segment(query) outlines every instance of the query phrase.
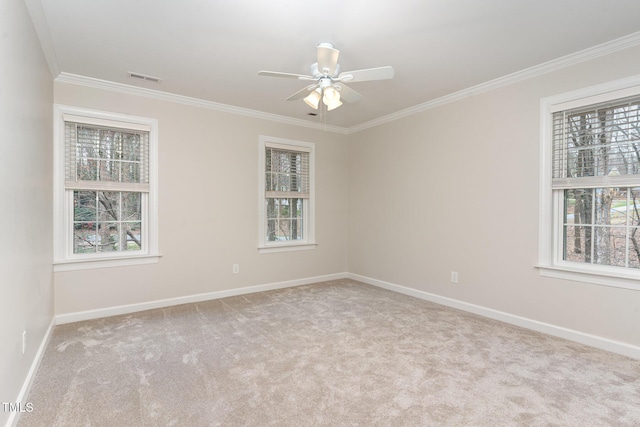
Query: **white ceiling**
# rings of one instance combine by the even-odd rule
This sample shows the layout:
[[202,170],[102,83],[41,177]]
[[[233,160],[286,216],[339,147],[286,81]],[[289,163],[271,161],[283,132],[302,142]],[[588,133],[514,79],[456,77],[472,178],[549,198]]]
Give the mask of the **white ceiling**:
[[[354,83],[349,86],[362,94],[364,99],[329,112],[325,120],[328,125],[349,128],[431,101],[440,97],[611,41],[640,31],[640,0],[324,0],[315,2],[299,0],[27,0],[28,4],[52,70],[171,93],[277,115],[323,123],[325,118],[308,116],[312,110],[302,100],[285,101],[286,97],[307,85],[301,81],[257,76],[259,70],[308,74],[319,42],[332,42],[340,52],[339,62],[343,71],[388,65],[395,68],[394,80]],[[161,77],[160,84],[131,79],[127,71]]]

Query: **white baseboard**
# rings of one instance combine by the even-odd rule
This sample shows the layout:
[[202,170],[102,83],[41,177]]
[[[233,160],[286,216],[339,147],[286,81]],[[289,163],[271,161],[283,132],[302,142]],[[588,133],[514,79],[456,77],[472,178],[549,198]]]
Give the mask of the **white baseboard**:
[[640,347],[625,343],[597,336],[526,318],[500,311],[414,289],[355,274],[349,273],[348,278],[389,290],[450,307],[483,316],[489,318],[569,340],[636,359],[640,359]]
[[[21,388],[16,400],[13,402],[18,402],[24,405],[28,402],[26,400],[45,352],[55,325],[55,318],[52,319],[39,346],[33,361]],[[20,412],[11,412],[7,421],[6,427],[13,427],[17,425],[20,416]]]
[[286,288],[332,280],[344,279],[349,274],[345,272],[326,275],[273,283],[245,287],[236,289],[232,289],[166,299],[126,305],[55,315],[56,324],[63,324],[106,317],[125,314],[158,308],[217,299],[240,295]]
[[[326,275],[246,287],[147,302],[58,315],[54,318],[56,324],[61,324],[112,316],[177,305],[204,301],[252,293],[281,289],[332,280],[348,278],[396,292],[479,315],[496,320],[555,336],[640,360],[640,347],[534,320],[454,299],[351,273],[344,272]],[[47,333],[47,340],[51,332],[50,329]],[[42,345],[39,352],[45,350]]]

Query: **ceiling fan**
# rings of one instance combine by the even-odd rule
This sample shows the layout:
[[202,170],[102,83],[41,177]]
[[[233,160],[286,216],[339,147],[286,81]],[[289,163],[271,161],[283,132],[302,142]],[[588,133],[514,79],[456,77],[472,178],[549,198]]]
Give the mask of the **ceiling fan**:
[[295,78],[299,80],[314,82],[285,99],[288,100],[296,100],[302,98],[312,108],[317,109],[321,99],[328,111],[332,110],[342,105],[342,101],[351,102],[357,101],[363,96],[343,83],[349,82],[353,83],[367,81],[391,79],[394,75],[394,69],[390,66],[364,69],[341,73],[338,61],[339,52],[332,43],[324,42],[317,45],[317,62],[311,65],[311,75],[306,75],[268,71],[261,71],[257,74],[261,76],[288,78]]

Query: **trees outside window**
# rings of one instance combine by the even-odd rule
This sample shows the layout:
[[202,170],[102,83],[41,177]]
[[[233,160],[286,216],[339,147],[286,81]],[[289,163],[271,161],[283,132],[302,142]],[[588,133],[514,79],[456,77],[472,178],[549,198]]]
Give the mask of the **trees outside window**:
[[[73,254],[107,252],[138,251],[143,250],[142,207],[143,193],[148,192],[148,174],[144,173],[148,166],[148,132],[136,131],[85,125],[66,121],[68,177],[67,189],[73,190],[73,225],[74,231]],[[81,187],[93,188],[102,186],[113,190],[122,185],[122,190],[132,186],[126,184],[140,185],[140,191],[89,191]]]
[[156,145],[156,120],[61,106],[56,106],[54,183],[56,192],[54,217],[55,265],[56,270],[97,267],[108,265],[124,265],[112,261],[127,260],[127,264],[157,262]]
[[260,140],[260,242],[259,247],[262,252],[280,250],[309,249],[314,246],[314,169],[314,144],[310,143],[263,136]]
[[631,97],[554,113],[553,120],[554,161],[553,184],[554,191],[561,194],[562,201],[555,208],[562,216],[562,260],[571,262],[640,269],[640,214],[640,97]]

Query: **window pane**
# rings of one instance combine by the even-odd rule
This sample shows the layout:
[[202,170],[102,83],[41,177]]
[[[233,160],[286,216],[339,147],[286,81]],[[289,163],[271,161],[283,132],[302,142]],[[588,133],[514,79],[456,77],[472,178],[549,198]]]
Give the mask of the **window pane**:
[[626,263],[626,227],[594,227],[594,263],[604,265],[619,266],[624,267]]
[[112,182],[128,182],[137,183],[147,181],[141,177],[141,166],[143,162],[143,142],[140,134],[88,126],[78,125],[77,130],[76,157],[77,178],[81,180],[94,180]]
[[74,233],[74,253],[86,253],[95,252],[98,239],[96,234],[97,212],[96,192],[86,191],[76,191],[74,194],[74,219],[73,223]]
[[122,192],[122,221],[141,221],[141,201],[142,197],[141,193],[127,192]]
[[80,159],[77,167],[78,179],[83,180],[94,181],[98,179],[98,161],[93,159]]
[[100,241],[99,252],[111,252],[120,250],[119,244],[119,224],[111,222],[104,222],[99,224],[98,230],[100,237]]
[[304,199],[294,198],[270,198],[266,200],[267,206],[267,241],[290,240],[301,240],[304,238],[303,233],[303,207]]
[[100,161],[99,178],[100,181],[115,182],[121,182],[121,168],[120,170],[121,163],[118,161]]
[[300,220],[303,218],[303,199],[293,199],[292,206],[295,206],[295,211],[292,216]]
[[565,190],[565,224],[592,224],[592,213],[593,193],[592,189],[574,189],[570,190]]
[[617,188],[599,188],[595,190],[595,199],[596,203],[595,208],[595,215],[596,213],[595,223],[603,225],[626,225],[627,198],[626,191],[621,191]]
[[123,160],[127,161],[131,161],[140,162],[141,158],[142,148],[142,142],[139,134],[133,133],[119,132],[122,138],[122,142],[119,148],[118,157]]
[[290,182],[290,178],[288,174],[283,173],[279,173],[277,176],[277,180],[276,189],[278,191],[290,191],[291,189]]
[[266,191],[296,191],[305,193],[308,192],[308,173],[309,169],[307,153],[285,151],[281,151],[274,149],[267,149],[266,154],[265,170]]
[[274,241],[278,240],[276,232],[277,230],[277,219],[271,219],[267,220],[267,241]]
[[633,99],[614,104],[610,102],[573,112],[557,112],[554,117],[554,138],[556,142],[556,159],[554,177],[562,177],[560,168],[562,164],[561,158],[565,158],[561,153],[566,143],[566,168],[564,175],[568,178],[615,175],[639,174],[640,169],[640,158],[637,145],[640,140],[639,104],[637,99]]
[[274,178],[272,173],[267,170],[266,174],[265,175],[265,190],[268,191],[274,191]]
[[267,217],[268,219],[272,219],[277,217],[277,200],[272,198],[270,198],[266,200],[267,208]]
[[142,216],[142,194],[133,192],[106,192],[74,191],[74,253],[126,251],[142,250],[142,226],[141,222]]
[[97,206],[96,205],[96,192],[88,191],[76,191],[74,194],[74,222],[80,222],[85,221],[94,222],[97,220],[96,213]]
[[120,192],[107,192],[100,191],[98,194],[98,217],[100,221],[104,221],[119,220],[120,216]]
[[92,253],[97,251],[96,246],[100,241],[96,232],[96,227],[94,222],[86,222],[84,223],[74,223],[74,248],[73,252],[78,254],[85,253]]
[[629,194],[630,202],[628,209],[630,210],[629,216],[630,220],[630,225],[639,226],[640,224],[640,188],[632,188],[628,190]]
[[282,219],[277,222],[277,228],[278,226],[277,232],[278,240],[292,240],[291,237],[291,221],[288,219]]
[[126,245],[123,250],[131,251],[140,250],[142,249],[141,232],[141,222],[129,222],[123,224],[124,235],[126,240]]
[[630,229],[629,242],[629,263],[628,267],[633,268],[640,268],[640,232],[638,227],[634,227]]
[[291,236],[291,240],[303,240],[304,236],[303,235],[303,227],[302,220],[300,219],[294,219],[291,223],[292,229]]
[[564,240],[565,254],[564,259],[567,261],[591,263],[591,243],[592,227],[582,226],[565,226]]
[[122,166],[122,177],[121,182],[130,182],[134,183],[141,182],[141,175],[140,171],[141,165],[139,162],[123,162],[121,168]]
[[613,195],[611,205],[611,225],[627,225],[628,221],[631,217],[631,211],[630,206],[627,205],[628,201],[628,196],[631,190],[627,188],[613,188],[612,191]]
[[280,199],[280,218],[290,218],[291,216],[291,212],[290,199]]

